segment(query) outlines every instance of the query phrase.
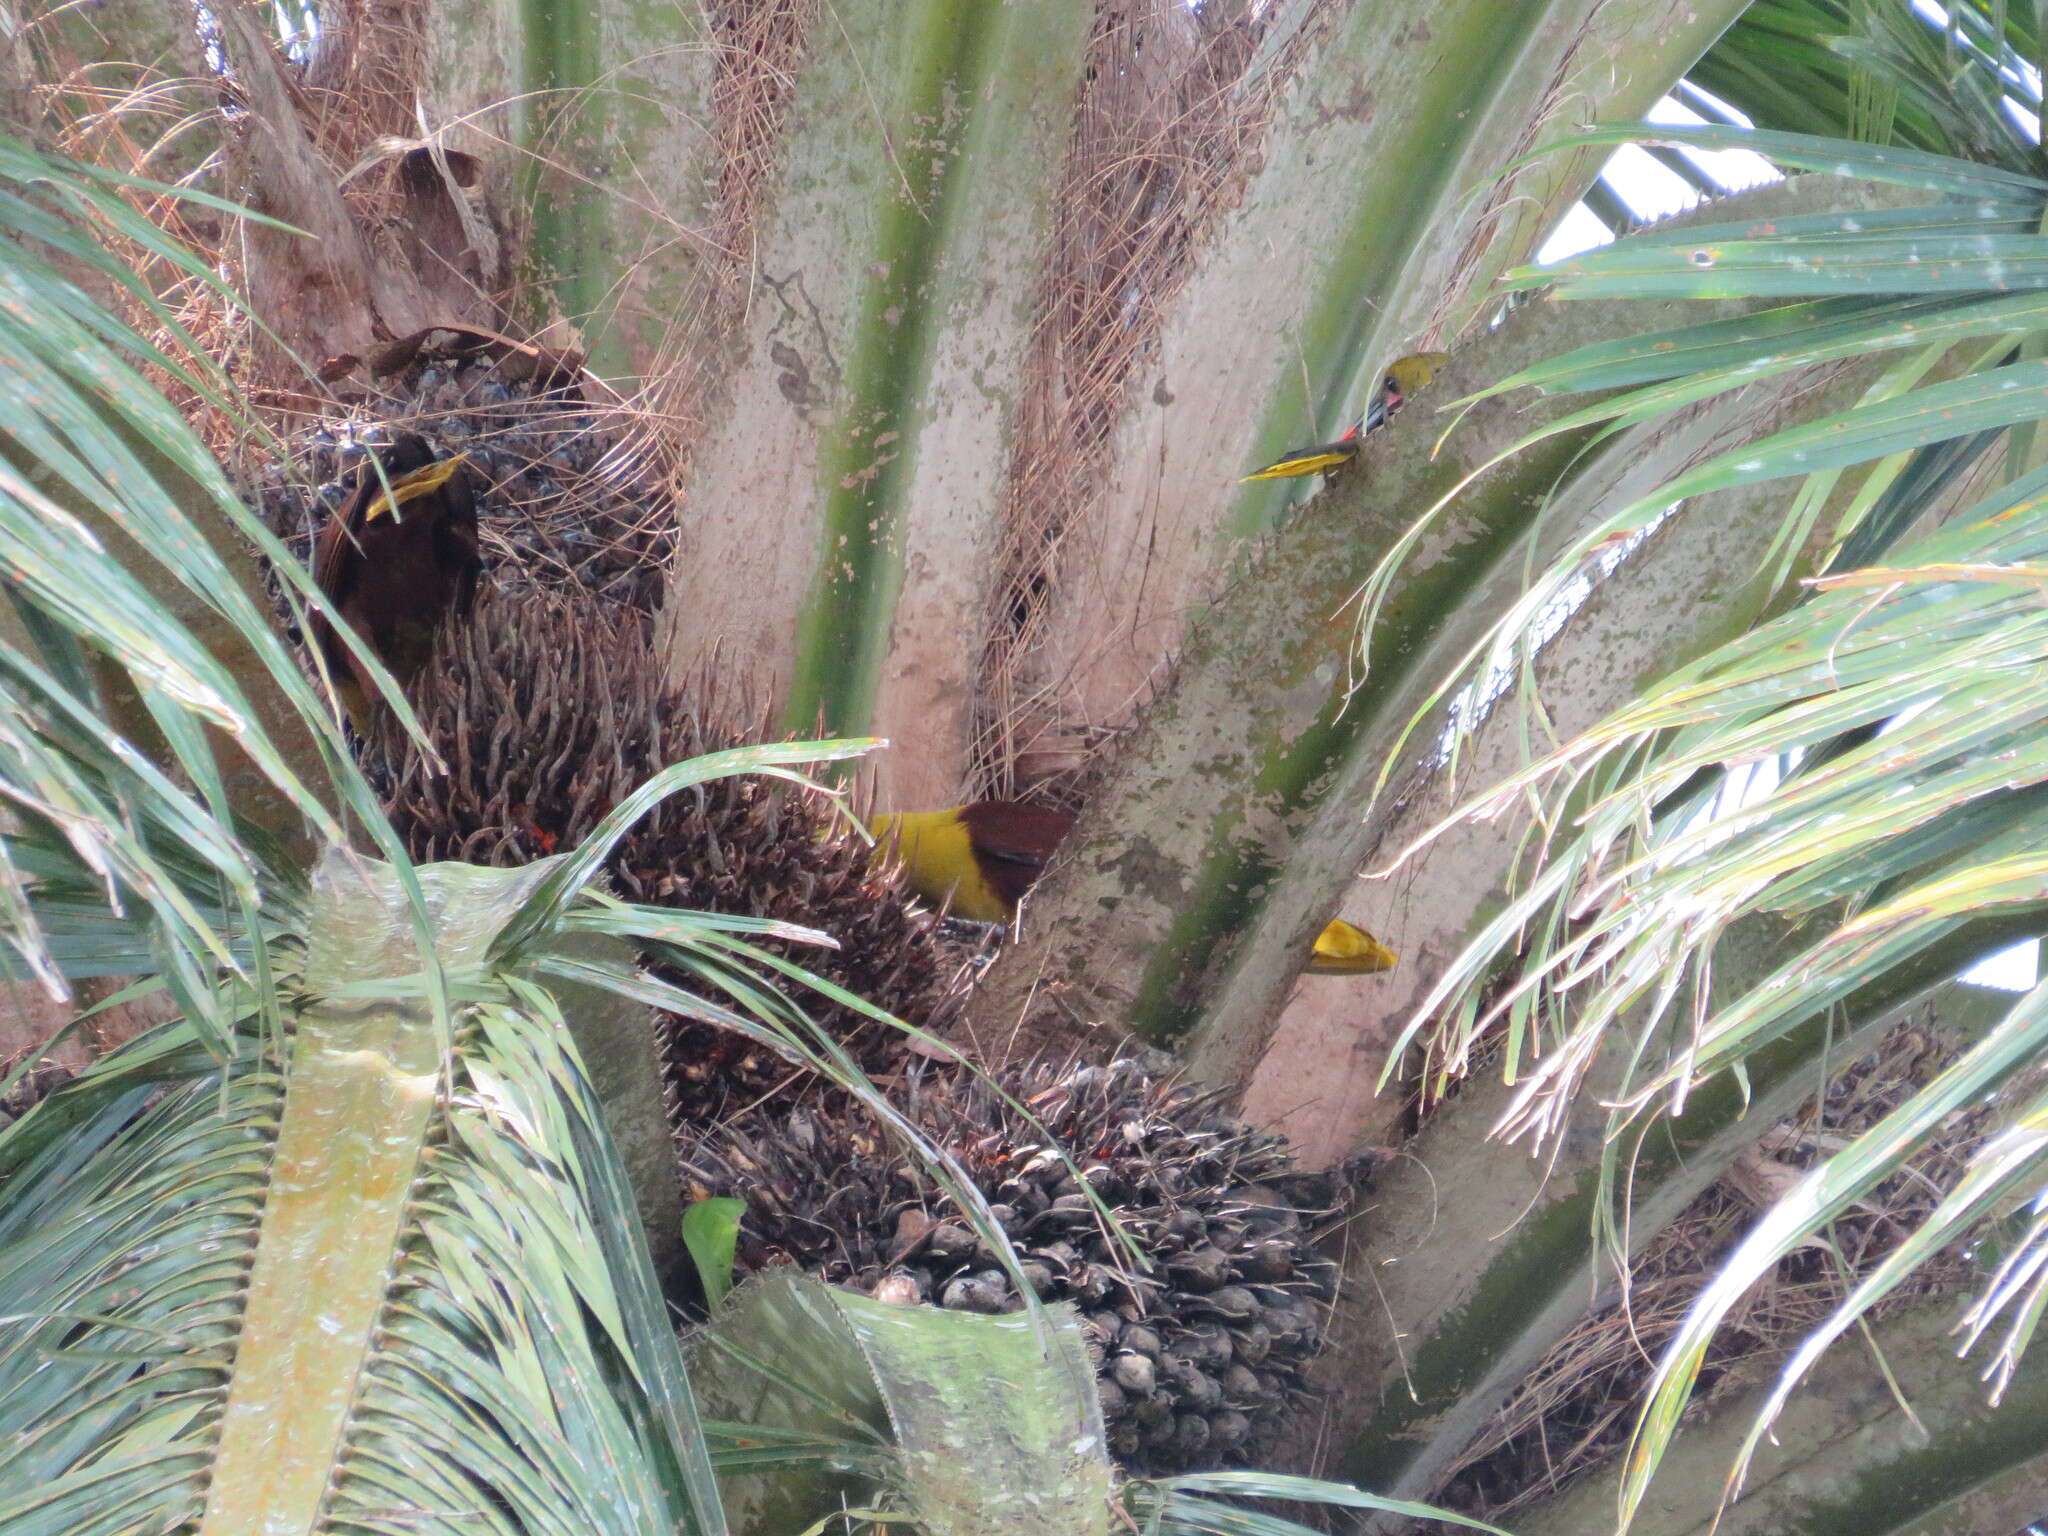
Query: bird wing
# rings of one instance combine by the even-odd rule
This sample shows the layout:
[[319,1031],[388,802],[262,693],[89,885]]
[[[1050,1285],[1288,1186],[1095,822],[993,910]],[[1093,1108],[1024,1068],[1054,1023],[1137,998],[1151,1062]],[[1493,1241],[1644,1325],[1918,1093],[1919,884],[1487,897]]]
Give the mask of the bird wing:
[[989,889],[1012,910],[1041,873],[1074,823],[1070,815],[1038,805],[1008,801],[980,801],[960,808],[956,815],[966,830],[976,870]]
[[[402,658],[394,653],[389,578],[405,581],[419,572],[383,571],[372,589],[364,586],[372,546],[381,552],[378,558],[409,567],[425,550],[396,558],[390,540],[430,539],[434,563],[448,574],[447,605],[461,615],[470,609],[481,567],[474,497],[464,468],[466,453],[422,464],[416,461],[432,451],[422,442],[412,438],[394,446],[391,453],[413,459],[413,466],[395,475],[380,474],[380,460],[365,463],[350,498],[322,530],[313,561],[314,580],[344,624],[375,649],[388,670],[399,671]],[[329,620],[315,613],[308,629],[360,728],[375,686],[368,671]],[[402,524],[398,508],[441,493],[424,526]]]
[[[474,543],[475,506],[465,477],[457,475],[467,457],[466,451],[402,473],[385,484],[380,481],[375,460],[364,463],[355,492],[323,529],[316,546],[313,570],[314,581],[339,611],[355,592],[360,573],[361,535],[365,525],[394,508],[432,493],[454,482],[449,500],[458,501],[470,524],[470,540]],[[337,644],[331,634],[321,636],[334,662],[341,662],[347,649]]]
[[980,801],[960,808],[958,813],[978,854],[1002,863],[1031,870],[1034,874],[1045,866],[1073,826],[1073,817],[1063,812],[1021,801]]
[[[312,572],[315,584],[338,615],[352,596],[359,571],[360,547],[354,535],[346,507],[329,519],[317,542]],[[346,644],[340,641],[328,619],[317,612],[310,616],[310,627],[330,670],[340,676],[350,665]]]
[[444,567],[456,573],[450,608],[457,617],[466,617],[472,606],[483,564],[474,494],[466,472],[453,474],[444,485],[442,499],[443,514],[434,527],[433,533],[437,554]]

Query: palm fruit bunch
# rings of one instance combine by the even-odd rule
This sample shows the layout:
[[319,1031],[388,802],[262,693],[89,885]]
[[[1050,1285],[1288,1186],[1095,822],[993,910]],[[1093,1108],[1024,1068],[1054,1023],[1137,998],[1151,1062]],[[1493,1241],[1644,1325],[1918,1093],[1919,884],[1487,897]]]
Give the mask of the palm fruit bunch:
[[[1102,1066],[1030,1064],[1004,1070],[995,1083],[1030,1112],[1022,1115],[984,1079],[959,1066],[924,1063],[904,1075],[891,1100],[965,1171],[1014,1245],[1023,1277],[1043,1301],[1073,1303],[1099,1360],[1099,1386],[1112,1454],[1135,1476],[1251,1464],[1288,1437],[1307,1393],[1304,1369],[1321,1344],[1338,1270],[1314,1245],[1320,1221],[1332,1213],[1330,1180],[1295,1172],[1282,1143],[1219,1111],[1214,1095],[1168,1077],[1172,1059],[1150,1052]],[[733,1194],[746,1200],[737,1269],[743,1274],[786,1263],[887,1300],[993,1313],[1023,1306],[1015,1281],[915,1157],[866,1118],[803,1105],[757,1110],[680,1149],[687,1199]],[[1090,1192],[1114,1214],[1122,1239],[1101,1219]]]
[[569,360],[483,333],[441,326],[390,348],[368,390],[346,411],[312,424],[289,441],[293,465],[271,464],[254,480],[252,497],[273,530],[309,564],[320,525],[345,500],[366,445],[387,443],[400,433],[418,434],[440,457],[464,452],[476,494],[485,554],[491,566],[525,584],[580,591],[605,604],[652,612],[661,600],[666,558],[675,544],[674,502],[653,451],[616,427],[622,413],[589,397],[603,389]]
[[[309,560],[320,530],[351,490],[366,448],[413,433],[439,455],[464,454],[488,569],[469,617],[444,627],[432,662],[406,692],[446,773],[383,713],[355,749],[412,857],[516,865],[576,845],[615,803],[661,768],[695,755],[779,738],[761,712],[725,699],[709,678],[677,686],[653,642],[653,622],[675,541],[675,504],[655,456],[573,356],[450,325],[395,342],[367,367],[368,384],[342,408],[291,439],[292,466],[271,465],[248,483],[250,497],[279,536]],[[769,943],[792,960],[904,1019],[935,1027],[955,1008],[983,948],[921,910],[872,864],[869,847],[825,798],[757,778],[722,779],[671,799],[637,824],[606,867],[612,891],[633,901],[781,919],[828,931],[840,949]],[[694,1126],[789,1082],[790,1066],[769,1049],[703,1025],[661,1018],[677,1127]],[[886,1072],[904,1049],[900,1035],[815,996],[802,1000],[866,1070]]]
[[[707,689],[678,689],[667,680],[646,617],[563,593],[487,585],[466,621],[445,628],[434,662],[409,691],[415,713],[446,769],[442,771],[386,716],[365,745],[366,765],[412,858],[513,866],[577,845],[615,804],[665,765],[773,736],[734,723],[734,714],[690,702]],[[781,919],[827,931],[842,947],[780,946],[788,958],[887,1010],[927,1026],[942,1023],[955,1005],[977,953],[872,866],[870,849],[824,797],[756,776],[714,780],[666,800],[635,824],[606,865],[612,893],[635,902]],[[770,1050],[707,1025],[663,1019],[672,1114],[681,1135],[785,1083],[791,1068]],[[903,1052],[903,1035],[813,995],[805,1005],[871,1071],[887,1071]]]

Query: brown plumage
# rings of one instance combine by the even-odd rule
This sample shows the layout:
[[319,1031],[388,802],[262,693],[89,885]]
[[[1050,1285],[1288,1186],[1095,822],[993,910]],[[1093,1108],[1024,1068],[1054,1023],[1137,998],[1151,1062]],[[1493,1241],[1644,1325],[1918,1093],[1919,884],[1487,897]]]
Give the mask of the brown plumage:
[[884,847],[903,859],[910,888],[932,904],[949,903],[952,915],[974,921],[1000,923],[1014,919],[1018,903],[1041,873],[1074,823],[1072,815],[1031,804],[1009,801],[982,801],[934,812],[884,813],[872,817],[871,828]]
[[1074,824],[1074,816],[1047,807],[1016,801],[979,801],[961,808],[977,868],[985,882],[1012,911],[1038,878]]
[[[323,529],[316,550],[313,577],[323,593],[400,684],[411,680],[431,657],[435,631],[448,614],[467,615],[482,568],[474,496],[460,455],[437,460],[431,447],[417,435],[403,434],[364,460],[348,500]],[[314,614],[309,628],[354,724],[363,730],[376,690],[367,670],[322,616]]]

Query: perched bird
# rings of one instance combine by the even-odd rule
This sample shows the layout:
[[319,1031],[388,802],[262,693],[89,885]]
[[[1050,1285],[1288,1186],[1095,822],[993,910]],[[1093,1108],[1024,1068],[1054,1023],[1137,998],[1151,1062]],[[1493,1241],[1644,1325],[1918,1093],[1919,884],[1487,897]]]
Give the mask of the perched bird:
[[872,818],[871,830],[884,848],[893,841],[904,863],[910,889],[934,905],[951,895],[951,914],[973,921],[1001,923],[1014,919],[1017,904],[1045,867],[1072,826],[1074,817],[1058,811],[1021,802],[990,800],[939,811],[880,814]]
[[1326,472],[1349,462],[1358,453],[1365,437],[1386,424],[1411,394],[1426,386],[1448,357],[1439,351],[1406,355],[1390,363],[1379,390],[1361,417],[1338,440],[1290,450],[1273,463],[1240,479],[1239,483],[1268,479],[1297,477]]
[[[335,608],[401,684],[417,674],[431,656],[435,633],[445,615],[468,613],[481,569],[477,516],[462,454],[436,460],[432,447],[415,434],[404,434],[367,455],[346,502],[322,531],[315,552],[313,579]],[[313,638],[357,730],[365,730],[375,689],[366,670],[327,621],[316,613],[310,621]]]
[[1311,974],[1371,974],[1392,969],[1398,962],[1398,956],[1368,932],[1341,919],[1332,919],[1318,935],[1306,971]]
[[[950,898],[952,915],[979,922],[1006,923],[1015,918],[1018,903],[1048,863],[1075,820],[1066,813],[1022,802],[989,800],[938,811],[876,814],[869,823],[884,857],[893,852],[902,859],[908,884],[918,896],[936,905]],[[1331,921],[1317,936],[1306,970],[1313,974],[1367,974],[1391,969],[1399,958],[1366,931],[1340,919]]]

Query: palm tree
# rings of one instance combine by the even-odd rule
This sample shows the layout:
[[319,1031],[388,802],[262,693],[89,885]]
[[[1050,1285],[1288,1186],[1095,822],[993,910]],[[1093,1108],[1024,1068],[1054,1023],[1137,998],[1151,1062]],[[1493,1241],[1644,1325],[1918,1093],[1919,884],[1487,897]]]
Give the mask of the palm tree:
[[[1407,1510],[1336,1485],[1228,1473],[1112,1486],[1090,1362],[1074,1320],[1036,1310],[1001,1320],[895,1308],[800,1281],[750,1288],[698,1347],[700,1374],[734,1421],[703,1422],[650,1259],[646,1230],[675,1220],[619,1155],[620,1100],[601,1101],[583,1061],[649,1056],[648,1006],[720,1023],[835,1079],[922,1148],[971,1215],[981,1209],[950,1160],[897,1115],[777,984],[831,988],[749,940],[834,941],[790,924],[625,905],[591,889],[612,845],[662,797],[738,771],[775,775],[860,753],[859,740],[739,749],[669,766],[622,801],[575,851],[512,870],[408,860],[326,708],[235,568],[249,546],[267,554],[299,619],[328,602],[255,516],[139,364],[232,412],[231,384],[113,248],[137,251],[215,289],[220,280],[122,200],[122,191],[226,205],[62,162],[3,138],[0,355],[18,391],[2,422],[10,468],[0,498],[0,556],[14,621],[1,645],[7,975],[62,1002],[76,979],[136,975],[105,1007],[166,993],[175,1016],[105,1055],[0,1131],[0,1260],[11,1308],[0,1324],[0,1526],[22,1532],[293,1529],[716,1532],[767,1519],[855,1519],[970,1532],[1027,1499],[1056,1530],[1107,1533],[1114,1506],[1172,1533],[1245,1518],[1214,1495]],[[179,349],[152,348],[84,289],[91,282],[156,317]],[[694,993],[639,969],[634,951],[696,977]],[[995,1442],[963,1480],[948,1446]]]
[[[254,308],[286,346],[255,360],[295,390],[284,350],[345,373],[390,335],[451,318],[508,323],[494,298],[511,270],[533,326],[570,323],[668,419],[689,515],[669,619],[679,658],[727,634],[799,729],[874,730],[898,742],[883,792],[902,801],[1023,788],[1116,735],[1073,849],[976,1003],[982,1032],[1064,1043],[1099,1025],[1163,1039],[1273,1113],[1290,1087],[1258,1058],[1322,1062],[1360,1039],[1356,997],[1288,1006],[1304,942],[1341,902],[1410,957],[1371,1011],[1433,1047],[1428,1072],[1464,1069],[1485,1016],[1538,1073],[1531,1125],[1560,1133],[1555,1156],[1509,1175],[1477,1135],[1509,1096],[1475,1083],[1383,1179],[1378,1231],[1359,1249],[1335,1436],[1347,1467],[1383,1493],[1424,1494],[1575,1323],[1613,1265],[1585,1242],[1620,1167],[1634,1179],[1625,1246],[1640,1249],[1850,1052],[1809,1003],[1839,1004],[1859,1045],[1996,938],[2034,930],[2022,869],[2003,887],[1941,869],[2031,803],[2000,739],[1898,742],[1978,769],[1924,788],[1933,811],[1842,849],[1798,892],[1735,832],[1840,831],[1845,800],[1773,800],[1768,814],[1700,821],[1733,761],[1797,756],[1776,797],[1822,784],[1881,797],[1906,769],[1868,732],[1926,701],[1873,689],[1860,716],[1809,663],[1810,709],[1713,713],[1786,649],[1831,655],[1846,611],[1917,601],[1956,615],[1959,677],[2018,634],[2027,588],[1966,572],[1944,545],[1868,587],[1856,575],[1990,474],[1988,435],[2029,419],[2010,367],[2035,367],[2023,301],[1990,296],[2031,258],[2034,151],[1999,99],[2025,90],[2034,34],[2002,5],[1958,5],[1955,41],[1878,1],[1755,6],[1698,76],[1775,127],[1868,132],[1966,165],[1777,140],[1783,163],[1875,176],[1879,190],[1799,182],[1703,217],[1747,233],[1677,231],[1570,270],[1566,290],[1635,304],[1497,306],[1499,289],[1585,184],[1613,135],[1523,158],[1585,123],[1640,116],[1743,7],[1563,1],[1397,15],[1395,6],[969,6],[446,7],[421,20],[356,9],[324,16],[302,79],[240,12],[219,18],[244,115],[225,125],[229,187],[324,244],[256,229],[239,250]],[[1480,396],[1437,457],[1415,410],[1319,498],[1233,480],[1273,451],[1347,421],[1391,355],[1455,339],[1436,400]],[[1751,1275],[1889,1173],[1917,1134],[1814,1171],[1729,1272]],[[435,176],[387,179],[377,213],[476,212],[467,182],[494,190],[512,238],[479,217],[427,252],[361,234],[371,168],[424,154]],[[1456,788],[1508,785],[1544,817],[1530,846],[1473,817],[1450,821],[1389,887],[1351,882],[1456,809]],[[1876,1285],[2028,1177],[2025,1142],[2006,1142]],[[1294,1125],[1329,1149],[1353,1140],[1381,1053],[1367,1050]],[[1825,236],[1827,267],[1880,299],[1758,316]],[[1977,1077],[1908,1103],[1919,1118],[2034,1058],[2020,1011]],[[2023,1435],[1989,1457],[1940,1459],[1988,1498],[2040,1453]],[[1789,425],[1837,442],[1858,403],[1856,450],[1790,496],[1769,475],[1818,463]],[[1706,978],[1691,1055],[1654,1035],[1662,992]],[[1663,1424],[1726,1297],[1715,1291],[1673,1349]],[[1559,398],[1517,412],[1499,388],[1636,389],[1584,412]],[[119,83],[45,70],[81,133],[119,119],[70,107]],[[1697,886],[1647,850],[1715,847],[1726,884]],[[1477,709],[1454,690],[1498,677],[1550,707]],[[49,52],[91,60],[66,12],[36,34]],[[1634,1112],[1676,1089],[1686,1116],[1644,1136]],[[1976,213],[1901,213],[1928,189],[1978,200]],[[1760,983],[1782,973],[1807,1003],[1765,1015]],[[1550,645],[1543,600],[1591,591]],[[1896,287],[1907,241],[1953,241]],[[1754,227],[1820,211],[1833,220],[1759,243]],[[1959,1491],[1952,1480],[1890,1505],[1900,1521]],[[1940,720],[2007,721],[1961,693]],[[1984,516],[2024,529],[2024,489]],[[1885,1455],[1839,1434],[1832,1455]]]

